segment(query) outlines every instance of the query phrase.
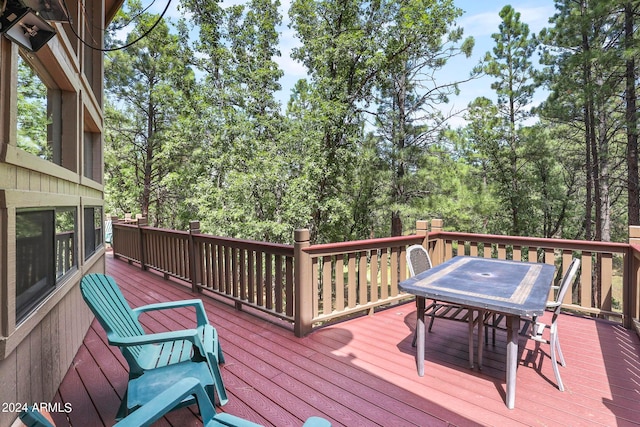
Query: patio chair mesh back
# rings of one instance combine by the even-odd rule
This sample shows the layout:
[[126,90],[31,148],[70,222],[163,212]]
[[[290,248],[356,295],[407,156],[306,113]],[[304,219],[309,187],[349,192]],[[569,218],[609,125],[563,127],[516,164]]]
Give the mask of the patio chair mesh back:
[[[112,277],[101,274],[93,273],[84,276],[81,281],[81,294],[106,332],[108,338],[112,336],[125,337],[132,337],[146,335],[144,330]],[[136,358],[140,356],[143,346],[131,346],[126,348],[120,347],[128,362],[137,366]]]
[[419,245],[411,245],[407,250],[407,261],[411,276],[421,273],[431,268],[432,266],[430,258],[426,250],[423,246]]
[[557,295],[556,302],[558,303],[554,310],[554,314],[556,315],[560,314],[561,306],[563,300],[568,290],[572,285],[575,279],[578,270],[580,266],[580,259],[575,258],[571,263],[568,269],[563,278]]

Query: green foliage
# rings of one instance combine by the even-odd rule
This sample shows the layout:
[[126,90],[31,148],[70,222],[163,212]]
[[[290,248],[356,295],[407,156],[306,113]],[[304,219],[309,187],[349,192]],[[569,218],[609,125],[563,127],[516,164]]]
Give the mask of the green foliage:
[[[626,175],[626,168],[618,166],[626,163],[626,129],[630,126],[636,128],[637,114],[629,120],[625,119],[623,99],[626,90],[623,79],[625,64],[623,60],[629,54],[623,35],[624,9],[613,7],[611,2],[600,0],[584,5],[573,2],[557,2],[558,13],[549,21],[554,25],[541,33],[540,39],[544,44],[543,61],[546,66],[543,82],[552,90],[549,97],[539,110],[540,114],[562,127],[569,127],[570,139],[581,153],[583,167],[573,172],[581,174],[582,194],[585,208],[581,221],[586,239],[608,240],[624,238],[625,232],[619,234],[620,226],[612,226],[612,219],[615,211],[622,211],[614,202],[628,190],[626,182],[635,179]],[[621,217],[626,217],[626,213],[620,212]]]
[[486,166],[487,179],[495,184],[496,194],[503,208],[498,214],[496,221],[497,228],[505,230],[514,235],[529,235],[533,233],[540,219],[535,210],[533,201],[540,190],[541,182],[535,180],[535,162],[538,154],[545,151],[545,138],[527,138],[528,130],[524,125],[524,121],[529,115],[529,107],[536,85],[535,80],[536,72],[530,59],[535,50],[535,40],[529,34],[528,25],[520,21],[520,14],[510,6],[505,6],[500,12],[501,22],[498,33],[492,34],[495,44],[492,53],[487,53],[487,61],[484,68],[487,74],[496,78],[491,87],[496,91],[498,101],[496,105],[486,98],[479,98],[470,105],[468,116],[471,122],[469,135],[471,139],[471,150],[483,158]]
[[[142,42],[107,56],[105,170],[108,213],[143,212],[155,226],[186,229],[190,220],[200,220],[203,232],[241,238],[290,243],[295,228],[310,228],[314,242],[333,242],[408,233],[418,219],[443,218],[447,229],[472,232],[575,238],[584,237],[591,217],[603,222],[605,208],[610,218],[626,217],[618,200],[623,194],[624,168],[615,168],[624,157],[622,125],[620,60],[637,54],[637,50],[605,50],[605,40],[618,40],[619,20],[597,0],[579,20],[572,2],[559,2],[554,29],[546,29],[536,38],[512,6],[500,10],[501,25],[493,36],[496,45],[484,62],[470,71],[470,80],[482,72],[492,76],[497,103],[480,97],[468,106],[465,128],[446,129],[446,118],[438,107],[460,89],[457,82],[437,81],[434,76],[454,55],[470,55],[474,42],[454,23],[461,13],[451,0],[366,1],[356,0],[294,0],[290,7],[291,26],[301,43],[291,55],[305,66],[309,75],[295,84],[285,110],[275,98],[283,72],[277,65],[280,17],[278,0],[252,0],[239,5],[183,0],[180,6],[191,18],[172,25],[164,21]],[[134,40],[158,19],[144,12],[139,1],[130,1],[114,22],[118,26],[137,16],[138,25],[126,40]],[[542,114],[541,123],[531,125],[533,92],[541,84],[552,91],[549,100],[532,113]],[[600,214],[589,215],[585,205],[597,187],[610,204],[600,203]],[[543,73],[532,64],[533,52],[543,41]],[[578,50],[587,21],[592,49],[588,53]],[[624,239],[625,227],[618,222],[608,225],[614,239]],[[595,112],[599,119],[586,126],[586,110]],[[113,26],[106,39],[117,45],[116,32]],[[585,78],[585,64],[591,64],[592,79]],[[598,125],[589,142],[587,128]],[[588,159],[595,154],[599,159],[590,165]],[[187,36],[197,30],[197,41]]]
[[51,149],[47,142],[47,125],[51,123],[47,116],[47,88],[37,75],[33,71],[22,59],[18,63],[18,81],[17,112],[18,121],[17,126],[17,146],[26,151],[48,160],[51,160]]
[[[186,64],[187,51],[183,48],[179,35],[170,34],[168,25],[162,20],[149,35],[127,49],[111,52],[105,61],[106,77],[107,106],[105,110],[107,126],[105,141],[105,167],[107,207],[114,213],[138,212],[149,218],[149,223],[157,225],[168,223],[183,228],[187,224],[174,221],[181,215],[178,202],[186,197],[186,188],[172,187],[171,172],[184,164],[192,149],[191,140],[183,137],[190,127],[182,127],[189,122],[185,117],[193,112],[188,108],[195,83],[194,73]],[[139,2],[129,2],[130,13],[136,16],[139,24],[128,36],[127,41],[136,39],[156,22],[159,17],[142,12]],[[129,16],[122,11],[115,23],[129,20]]]

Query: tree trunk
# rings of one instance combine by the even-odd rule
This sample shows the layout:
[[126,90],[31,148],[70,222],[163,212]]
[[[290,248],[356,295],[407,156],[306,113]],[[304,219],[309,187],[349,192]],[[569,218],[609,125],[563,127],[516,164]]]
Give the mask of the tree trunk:
[[[406,145],[406,125],[407,117],[405,108],[406,104],[407,91],[406,64],[398,78],[398,84],[396,97],[397,119],[397,123],[393,128],[393,132],[392,136],[396,155],[394,178],[395,182],[393,186],[394,200],[395,204],[402,205],[406,203],[405,196],[404,181],[406,169],[405,156],[404,152]],[[391,236],[401,236],[403,232],[403,225],[400,211],[394,210],[391,215]]]
[[607,114],[603,105],[600,105],[599,117],[598,148],[598,153],[600,161],[599,168],[599,193],[600,215],[600,220],[598,224],[599,232],[601,241],[611,241],[611,211],[609,175],[610,164],[609,159],[609,143],[606,130],[607,124]]
[[[626,108],[627,146],[628,192],[628,225],[640,225],[640,191],[638,161],[638,136],[635,81],[636,83],[635,62],[634,57],[630,57],[626,62],[626,88],[625,92]],[[634,46],[634,13],[631,1],[625,4],[625,49],[630,51]]]
[[[585,59],[583,63],[583,84],[585,92],[584,118],[585,132],[585,147],[586,151],[585,158],[586,180],[585,228],[585,240],[592,240],[593,236],[592,226],[593,204],[593,193],[595,186],[595,178],[593,165],[595,161],[592,157],[592,136],[593,132],[592,109],[593,105],[589,93],[588,86],[591,80],[590,63]],[[589,50],[589,45],[588,36],[584,28],[582,31],[582,44],[583,54],[586,58],[586,54]],[[586,15],[586,6],[583,1],[581,14]]]

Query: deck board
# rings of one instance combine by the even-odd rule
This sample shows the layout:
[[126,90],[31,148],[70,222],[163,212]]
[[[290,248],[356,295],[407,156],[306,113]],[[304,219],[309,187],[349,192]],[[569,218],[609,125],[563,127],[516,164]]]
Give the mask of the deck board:
[[[266,426],[296,426],[312,415],[324,416],[336,426],[371,426],[576,425],[611,426],[640,425],[640,341],[635,333],[610,322],[565,315],[560,319],[561,342],[568,365],[560,369],[567,391],[557,391],[547,345],[535,353],[535,343],[521,337],[516,406],[512,411],[505,407],[505,333],[497,332],[495,345],[484,346],[484,365],[482,370],[468,368],[467,325],[438,319],[427,339],[424,377],[417,377],[414,349],[411,343],[415,320],[415,305],[410,303],[319,329],[304,338],[296,338],[288,327],[245,311],[238,311],[230,304],[202,295],[209,319],[218,331],[226,360],[222,371],[230,402],[220,409]],[[111,425],[126,385],[126,363],[117,349],[108,346],[103,329],[94,321],[56,397],[58,402],[72,404],[71,414],[52,414],[58,426],[96,426]],[[189,287],[108,256],[106,272],[115,278],[132,307],[156,302],[195,298]],[[155,312],[141,316],[142,325],[151,332],[190,327],[195,320],[191,310],[178,310],[171,314]],[[187,426],[200,425],[194,408],[183,408],[170,414],[156,425]]]

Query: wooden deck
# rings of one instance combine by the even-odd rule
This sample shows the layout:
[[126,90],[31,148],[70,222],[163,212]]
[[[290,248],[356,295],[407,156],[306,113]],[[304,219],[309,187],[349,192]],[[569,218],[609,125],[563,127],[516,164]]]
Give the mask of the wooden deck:
[[[425,377],[417,376],[411,339],[415,321],[415,305],[410,303],[320,329],[299,340],[287,329],[211,298],[203,297],[209,318],[218,330],[227,362],[222,371],[230,401],[222,410],[267,426],[299,426],[308,416],[317,415],[330,419],[334,426],[411,426],[482,425],[515,426],[597,425],[610,426],[640,425],[640,341],[636,334],[612,323],[565,315],[560,320],[561,341],[568,366],[560,369],[567,390],[563,394],[556,387],[547,347],[535,353],[535,343],[522,339],[515,410],[505,407],[505,336],[499,332],[496,346],[485,346],[485,368],[481,371],[468,369],[467,326],[458,322],[436,321],[433,331],[427,338]],[[87,427],[111,425],[126,385],[126,364],[118,350],[107,346],[103,329],[94,321],[56,397],[56,402],[72,404],[70,414],[54,413],[55,424]],[[132,306],[162,301],[192,298],[191,290],[151,272],[145,272],[107,255],[107,273],[115,277]],[[190,325],[184,312],[169,316],[154,313],[142,320],[151,332]],[[191,408],[184,408],[169,415],[157,425],[189,426],[202,424]]]

